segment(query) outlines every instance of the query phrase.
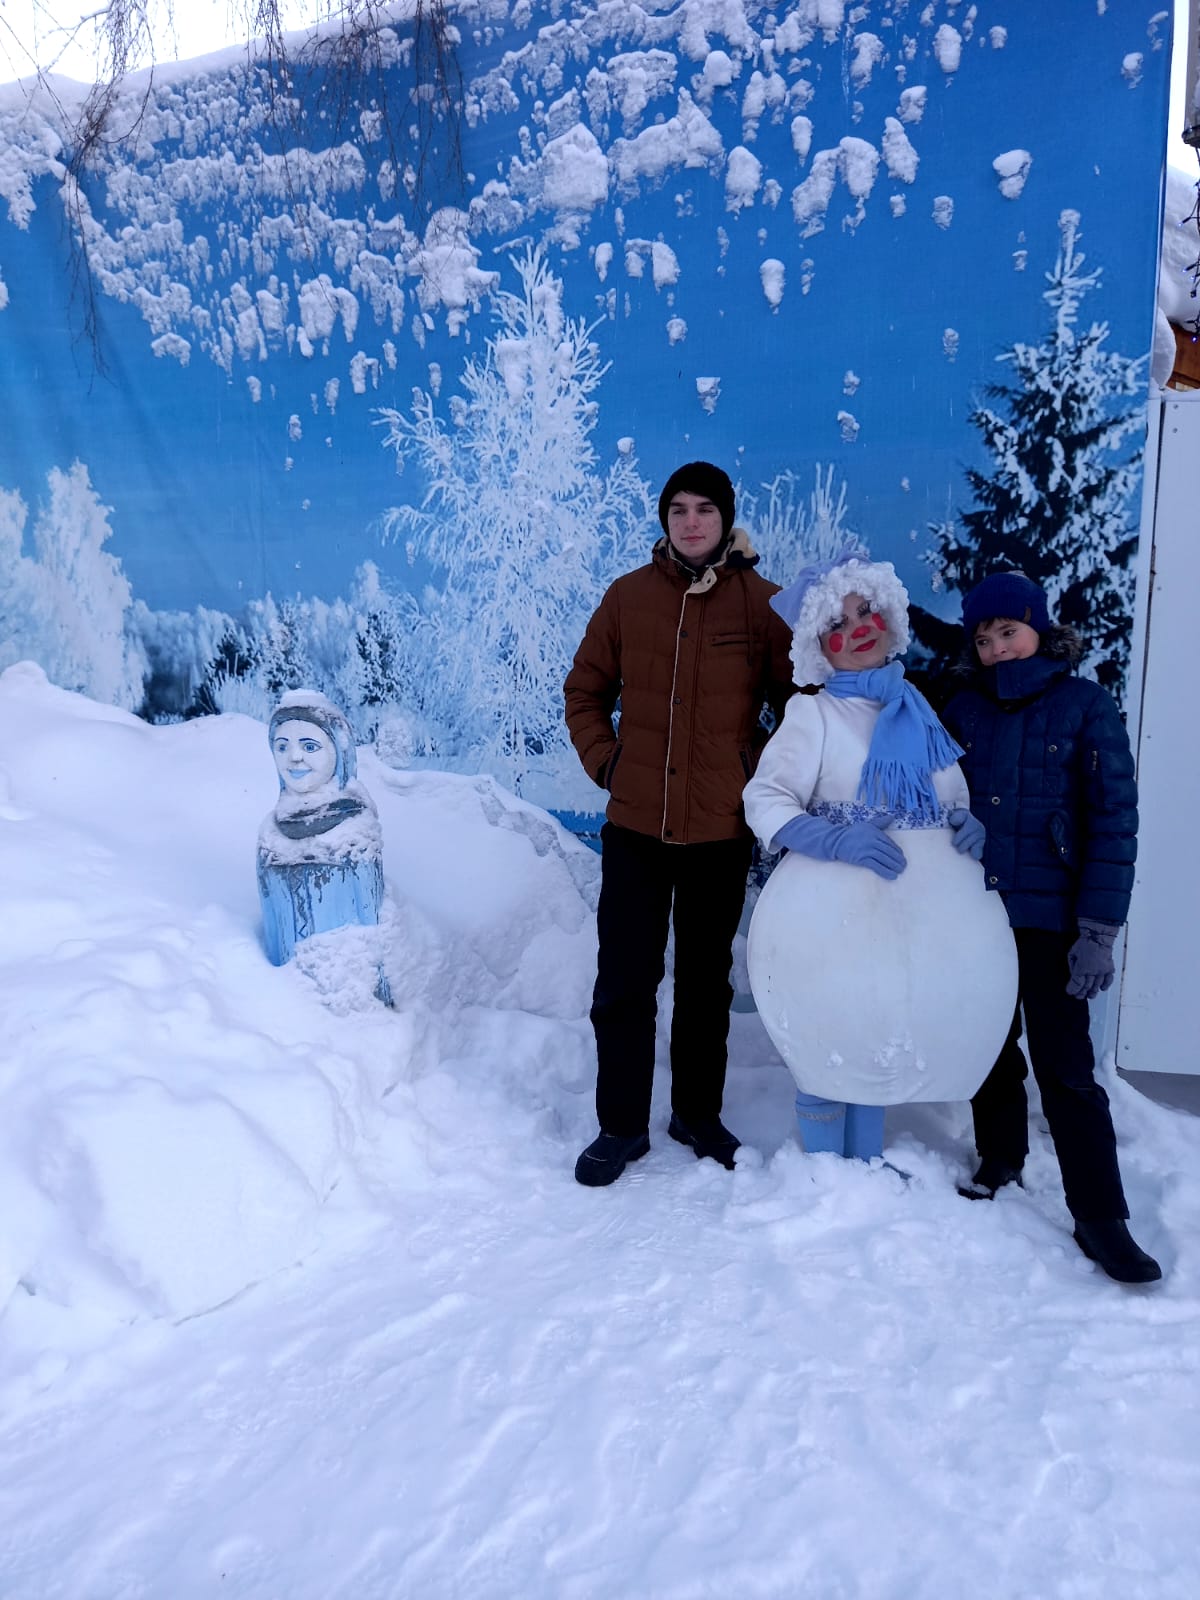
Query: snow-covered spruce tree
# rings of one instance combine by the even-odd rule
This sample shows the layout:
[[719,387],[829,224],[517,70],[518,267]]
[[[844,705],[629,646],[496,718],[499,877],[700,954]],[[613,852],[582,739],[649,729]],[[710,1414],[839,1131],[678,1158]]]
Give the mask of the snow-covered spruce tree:
[[968,469],[967,478],[977,503],[954,523],[932,525],[933,544],[926,556],[940,582],[965,593],[992,570],[1017,566],[1047,590],[1054,615],[1078,628],[1088,646],[1082,668],[1119,695],[1128,663],[1132,589],[1131,563],[1137,539],[1133,502],[1141,465],[1125,444],[1145,428],[1144,405],[1122,403],[1143,391],[1145,358],[1132,359],[1106,348],[1110,327],[1098,322],[1080,332],[1080,305],[1102,276],[1099,269],[1083,272],[1085,257],[1078,248],[1080,214],[1067,209],[1060,214],[1060,250],[1043,297],[1053,313],[1053,329],[1038,345],[1016,344],[996,358],[1012,367],[1014,382],[987,386],[988,404],[978,406],[969,419],[980,431],[994,464],[990,472]]
[[327,628],[318,654],[321,682],[328,681],[328,693],[345,711],[361,740],[374,741],[384,757],[401,766],[420,755],[443,765],[453,750],[453,736],[431,724],[425,716],[425,662],[437,653],[431,643],[432,619],[424,613],[416,596],[386,586],[375,563],[366,561],[356,571],[348,600],[330,608],[331,617],[347,618],[342,646],[337,647],[339,629]]
[[[145,712],[154,720],[171,720],[200,713],[239,712],[267,721],[282,692],[307,685],[319,689],[344,710],[361,742],[374,740],[383,722],[407,724],[431,756],[440,755],[444,744],[425,728],[420,712],[420,682],[429,652],[424,630],[426,622],[413,595],[387,589],[375,564],[367,561],[356,570],[349,595],[331,600],[295,595],[278,602],[271,594],[253,600],[235,617],[200,607],[194,612],[152,612],[139,601],[134,608],[134,630],[151,661]],[[0,495],[0,554],[3,550],[5,501]]]
[[561,286],[540,249],[529,248],[515,263],[520,292],[493,292],[495,330],[481,359],[467,360],[445,421],[429,393],[416,388],[409,414],[386,408],[379,416],[400,471],[410,462],[420,469],[427,485],[421,504],[392,507],[384,516],[385,535],[404,541],[412,559],[425,559],[442,576],[442,591],[424,602],[438,613],[423,671],[426,716],[459,733],[464,759],[531,798],[565,792],[577,769],[563,726],[562,683],[589,616],[607,583],[647,554],[651,502],[630,446],[619,451],[607,469],[600,468],[591,438],[599,414],[594,396],[606,371],[589,325],[563,315]]
[[154,722],[171,722],[202,709],[206,713],[216,709],[206,687],[219,672],[231,677],[247,670],[250,662],[243,652],[244,643],[231,616],[200,605],[193,611],[152,610],[143,600],[134,600],[130,624],[148,660],[148,671],[141,714]]

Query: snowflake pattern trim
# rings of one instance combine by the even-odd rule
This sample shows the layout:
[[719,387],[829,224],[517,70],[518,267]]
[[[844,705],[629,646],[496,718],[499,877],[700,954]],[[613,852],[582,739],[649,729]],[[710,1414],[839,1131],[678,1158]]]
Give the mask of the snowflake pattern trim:
[[931,818],[911,809],[894,811],[889,808],[857,802],[821,801],[809,806],[809,814],[821,817],[839,826],[862,821],[873,821],[882,817],[890,817],[893,826],[900,831],[928,830],[948,827],[947,816],[948,808],[939,804],[937,815]]

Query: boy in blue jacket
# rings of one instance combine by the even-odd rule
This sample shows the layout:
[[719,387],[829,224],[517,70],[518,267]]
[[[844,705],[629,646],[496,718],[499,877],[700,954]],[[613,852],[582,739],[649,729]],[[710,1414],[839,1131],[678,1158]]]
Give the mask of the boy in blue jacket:
[[1013,929],[1019,963],[1019,998],[1012,1028],[996,1062],[972,1103],[979,1166],[964,1195],[985,1199],[1019,1178],[1028,1150],[1026,1063],[1018,1044],[1022,1011],[1030,1059],[1058,1159],[1077,1244],[1112,1278],[1130,1284],[1160,1279],[1161,1267],[1131,1238],[1107,1094],[1095,1081],[1087,1002],[1114,982],[1113,943],[1127,916],[1136,858],[1137,799],[1132,751],[1117,707],[1102,686],[1073,675],[1081,644],[1073,629],[1052,625],[1043,589],[1018,571],[992,574],[966,596],[962,613],[972,659],[971,681],[947,706],[942,719],[961,745],[973,813],[986,831],[982,860],[988,887],[1001,894]]

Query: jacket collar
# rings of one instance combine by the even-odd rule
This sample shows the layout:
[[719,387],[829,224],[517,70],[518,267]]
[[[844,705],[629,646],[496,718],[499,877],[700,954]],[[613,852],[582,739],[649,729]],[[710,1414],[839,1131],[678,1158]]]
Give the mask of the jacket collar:
[[682,559],[671,544],[666,534],[661,535],[653,547],[652,560],[662,570],[672,575],[684,578],[701,592],[710,588],[724,573],[753,568],[760,561],[744,528],[735,527],[719,549],[714,560],[700,569],[696,569]]
[[990,667],[980,669],[980,679],[986,693],[1000,704],[1017,706],[1038,698],[1056,678],[1071,674],[1072,666],[1069,660],[1038,654],[1021,660],[1002,662]]

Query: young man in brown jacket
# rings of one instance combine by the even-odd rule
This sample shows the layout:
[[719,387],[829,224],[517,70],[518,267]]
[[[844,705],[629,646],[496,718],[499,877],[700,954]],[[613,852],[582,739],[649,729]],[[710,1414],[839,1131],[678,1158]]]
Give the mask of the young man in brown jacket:
[[584,768],[610,795],[602,837],[602,882],[598,913],[599,954],[591,1017],[597,1044],[599,1137],[579,1156],[574,1175],[585,1186],[606,1186],[648,1151],[657,990],[663,976],[669,925],[675,932],[674,997],[671,1031],[671,1137],[732,1169],[738,1141],[720,1122],[731,999],[732,947],[743,905],[753,840],[742,815],[741,796],[766,736],[759,720],[765,702],[779,719],[791,691],[790,631],[767,603],[778,587],[752,571],[757,559],[743,531],[734,527],[734,491],[727,474],[707,462],[693,462],[672,473],[658,501],[664,536],[654,545],[651,562],[612,583],[590,621],[565,683],[566,723]]

